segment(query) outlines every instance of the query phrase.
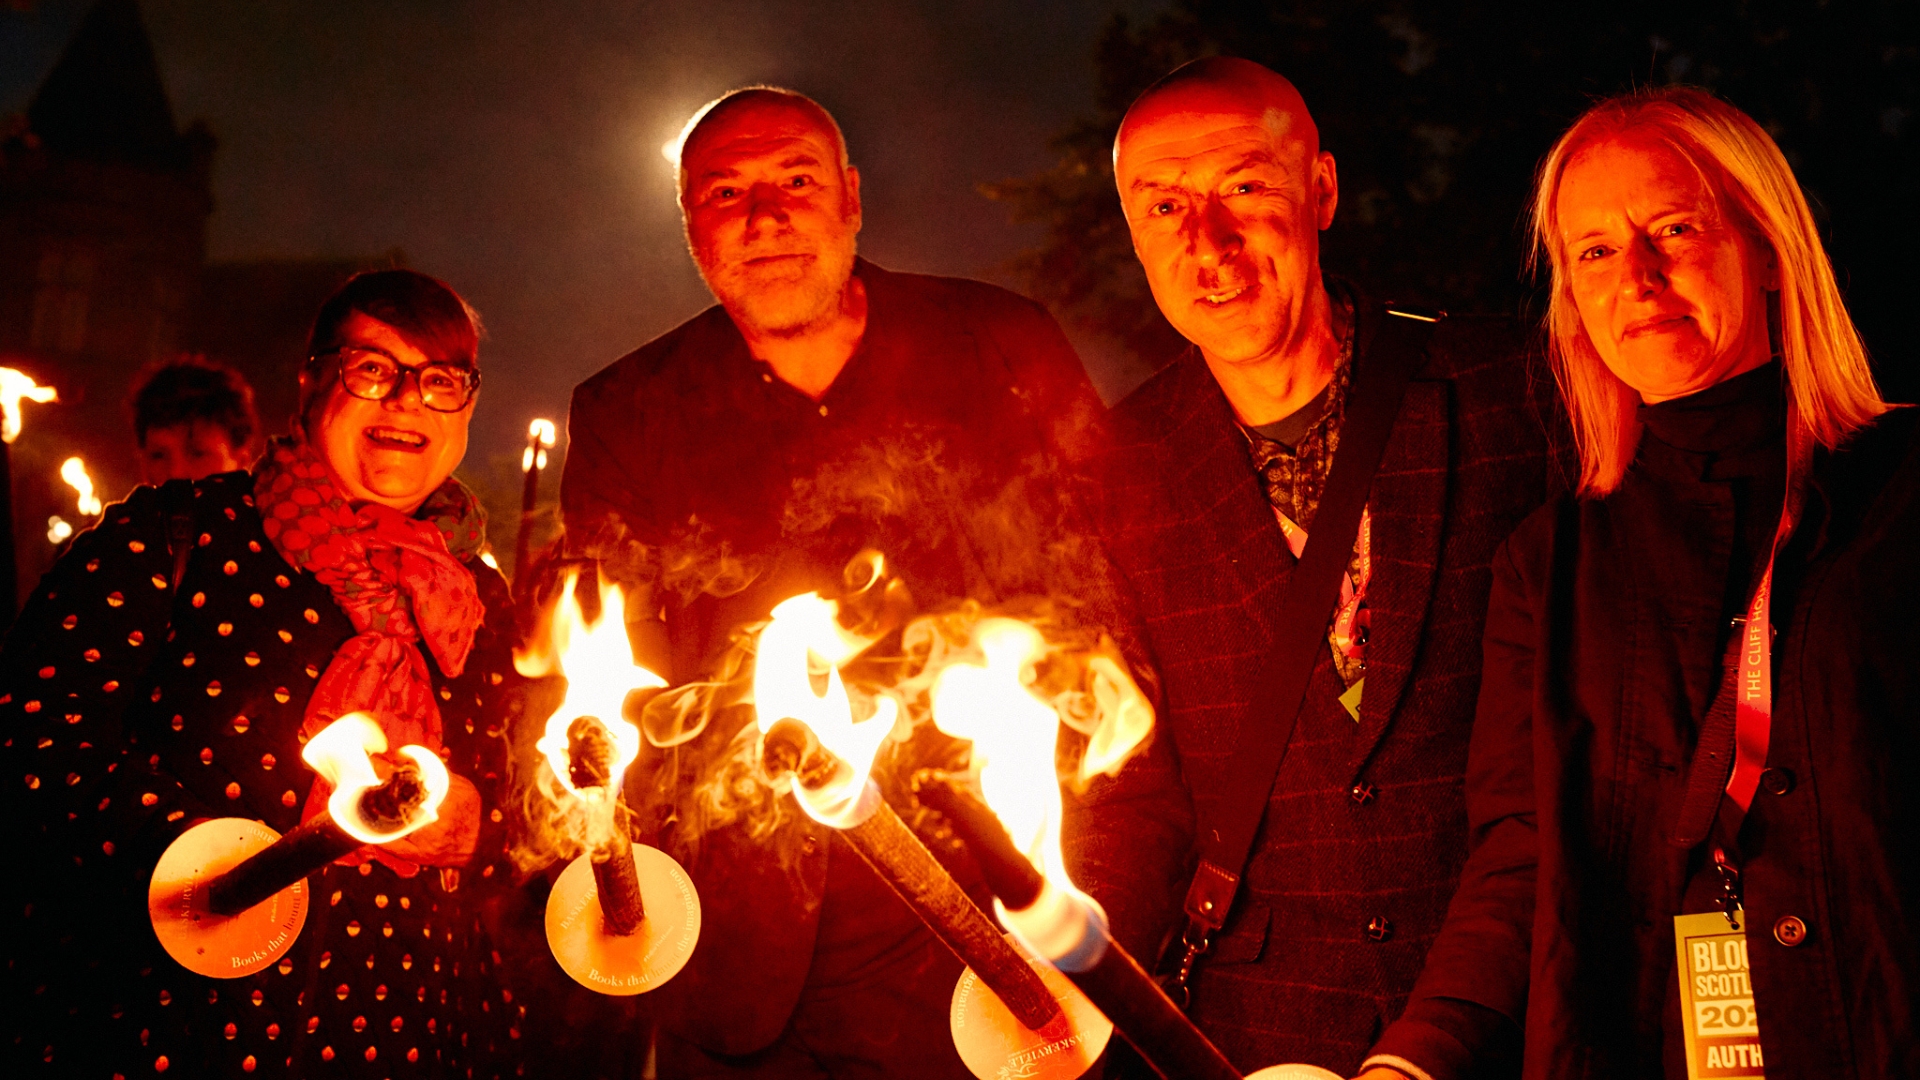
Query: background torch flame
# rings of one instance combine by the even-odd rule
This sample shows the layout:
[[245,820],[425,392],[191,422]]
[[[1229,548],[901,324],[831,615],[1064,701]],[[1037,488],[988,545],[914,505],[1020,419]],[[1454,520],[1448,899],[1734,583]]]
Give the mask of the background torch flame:
[[[568,573],[546,637],[547,648],[515,654],[516,669],[530,678],[558,674],[568,677],[564,701],[547,722],[537,746],[562,788],[589,801],[608,801],[619,792],[624,771],[638,756],[642,742],[640,730],[622,717],[625,696],[634,689],[664,688],[667,682],[649,670],[634,663],[627,636],[623,591],[603,581],[599,587],[601,609],[598,621],[588,625],[576,595],[578,572]],[[571,775],[568,730],[573,722],[584,715],[598,718],[612,740],[615,751],[606,787],[576,788]]]
[[78,512],[85,517],[98,516],[102,510],[102,504],[96,495],[94,486],[81,457],[73,456],[63,462],[60,472],[61,479],[76,491]]
[[386,833],[374,829],[360,813],[360,799],[365,793],[384,784],[375,770],[371,755],[386,752],[388,744],[384,729],[366,713],[354,712],[341,717],[310,739],[301,753],[305,763],[334,787],[327,806],[332,819],[342,830],[363,843],[378,844],[399,839],[437,820],[437,811],[450,788],[450,778],[443,762],[434,752],[417,745],[402,746],[397,752],[416,763],[425,796],[412,818],[400,828]]
[[[802,794],[801,805],[817,818],[824,808],[854,806],[865,788],[875,756],[894,726],[899,708],[892,698],[877,698],[875,714],[864,721],[854,721],[852,704],[838,670],[872,642],[844,630],[837,620],[838,605],[814,593],[788,598],[772,610],[772,619],[759,636],[753,676],[753,691],[758,724],[763,734],[784,718],[805,723],[821,744],[850,768],[826,788]],[[823,691],[815,692],[816,671],[825,674]]]
[[553,422],[547,419],[535,419],[529,426],[529,444],[523,453],[522,468],[523,472],[530,471],[537,467],[543,469],[547,466],[548,458],[547,451],[555,445],[557,430]]
[[22,414],[20,403],[22,397],[38,403],[49,403],[57,400],[57,391],[52,387],[39,385],[29,376],[15,369],[0,366],[0,440],[11,445],[18,437],[22,428]]

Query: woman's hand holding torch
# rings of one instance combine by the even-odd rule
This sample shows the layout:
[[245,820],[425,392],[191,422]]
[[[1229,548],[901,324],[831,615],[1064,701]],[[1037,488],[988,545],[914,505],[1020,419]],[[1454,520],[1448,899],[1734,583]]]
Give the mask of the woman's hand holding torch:
[[[169,847],[155,867],[149,891],[150,914],[158,937],[176,961],[199,974],[225,978],[249,975],[274,962],[290,948],[304,923],[307,900],[305,877],[366,845],[394,845],[434,824],[456,782],[436,753],[422,746],[406,745],[389,755],[386,731],[370,715],[357,712],[340,717],[307,742],[302,759],[333,787],[325,808],[282,837],[255,820],[220,818],[195,825]],[[408,852],[388,847],[396,855],[440,865],[471,855],[473,842],[462,820],[470,816],[477,831],[478,802],[476,793],[471,806],[455,806],[458,817],[426,844],[416,842]]]

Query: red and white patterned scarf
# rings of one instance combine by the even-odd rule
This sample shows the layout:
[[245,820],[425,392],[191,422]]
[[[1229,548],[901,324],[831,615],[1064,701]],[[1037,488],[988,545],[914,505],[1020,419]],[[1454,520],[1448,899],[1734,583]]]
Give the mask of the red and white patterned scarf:
[[[344,714],[358,710],[378,717],[393,748],[412,743],[442,752],[442,724],[428,668],[418,643],[424,640],[446,677],[460,676],[485,613],[474,578],[458,559],[481,551],[485,535],[485,514],[472,492],[450,476],[412,517],[379,503],[354,506],[334,484],[324,463],[307,442],[276,438],[255,472],[254,497],[268,538],[288,564],[313,574],[328,589],[357,632],[337,650],[306,705],[302,728],[303,742]],[[317,777],[303,816],[324,812],[330,785]],[[383,854],[381,860],[409,877],[416,866]]]

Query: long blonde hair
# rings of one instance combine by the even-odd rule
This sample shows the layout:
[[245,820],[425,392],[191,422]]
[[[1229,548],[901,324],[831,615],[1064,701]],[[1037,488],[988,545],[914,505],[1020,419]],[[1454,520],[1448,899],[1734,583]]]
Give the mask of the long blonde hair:
[[1833,449],[1888,408],[1870,372],[1865,347],[1847,312],[1809,207],[1788,163],[1770,136],[1745,113],[1700,88],[1669,87],[1634,91],[1603,100],[1583,113],[1556,143],[1538,168],[1531,215],[1532,251],[1529,265],[1538,270],[1543,253],[1551,267],[1552,285],[1547,322],[1549,355],[1570,415],[1582,467],[1581,495],[1600,498],[1619,486],[1633,458],[1640,435],[1637,394],[1607,368],[1587,336],[1573,300],[1557,216],[1557,195],[1566,167],[1581,149],[1600,139],[1626,132],[1658,138],[1695,169],[1746,234],[1771,249],[1778,267],[1777,319],[1770,319],[1774,347],[1778,350],[1798,421],[1814,441]]

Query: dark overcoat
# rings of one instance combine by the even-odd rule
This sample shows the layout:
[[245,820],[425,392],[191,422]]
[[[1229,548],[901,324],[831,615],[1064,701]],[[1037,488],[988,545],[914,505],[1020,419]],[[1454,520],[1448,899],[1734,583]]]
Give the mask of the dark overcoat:
[[[1463,776],[1479,668],[1479,640],[1494,548],[1546,496],[1558,473],[1549,450],[1550,379],[1513,323],[1489,318],[1449,318],[1438,325],[1402,405],[1369,494],[1374,564],[1367,598],[1373,615],[1358,722],[1337,701],[1344,687],[1324,646],[1235,906],[1195,981],[1192,1016],[1245,1071],[1283,1062],[1308,1062],[1351,1075],[1384,1025],[1398,1014],[1443,916],[1467,850]],[[1223,810],[1229,759],[1275,730],[1281,718],[1249,714],[1274,632],[1275,609],[1295,562],[1252,465],[1247,439],[1204,361],[1192,350],[1113,409],[1114,445],[1103,465],[1102,532],[1136,599],[1164,689],[1163,731],[1170,732],[1201,836]],[[1368,350],[1385,312],[1379,303],[1359,300],[1353,393],[1364,393]],[[1159,919],[1170,930],[1180,920],[1178,891],[1162,896]],[[1151,876],[1161,868],[1118,864],[1114,873]]]
[[460,678],[448,678],[426,653],[444,724],[448,767],[476,784],[484,803],[480,843],[468,868],[402,877],[383,865],[330,866],[309,878],[311,903],[304,929],[282,961],[251,977],[214,980],[187,972],[163,952],[147,916],[148,881],[158,856],[192,821],[217,817],[255,818],[282,833],[298,825],[313,774],[301,760],[300,726],[313,685],[353,628],[324,585],[283,561],[263,533],[249,474],[228,472],[192,485],[191,557],[177,592],[172,586],[168,509],[159,490],[143,487],[107,509],[35,588],[0,652],[0,741],[6,820],[14,824],[16,865],[5,878],[6,1055],[16,1068],[57,1076],[150,1076],[172,1068],[193,1076],[398,1076],[507,1075],[520,1010],[496,978],[478,901],[509,878],[497,794],[506,771],[499,702],[513,675],[510,599],[497,570],[469,560],[489,615]]
[[[1624,503],[1648,499],[1659,482],[1637,464],[1613,496],[1545,507],[1521,528],[1498,557],[1486,638],[1486,673],[1472,751],[1468,804],[1476,843],[1443,933],[1416,990],[1416,998],[1473,1002],[1524,1023],[1528,1078],[1661,1075],[1664,1017],[1675,1007],[1673,918],[1701,856],[1670,845],[1700,724],[1720,678],[1721,597],[1711,588],[1692,623],[1655,618],[1664,574],[1638,557],[1650,540],[1620,528]],[[1920,864],[1911,845],[1920,826],[1920,621],[1920,415],[1908,407],[1885,415],[1838,452],[1815,451],[1803,515],[1774,572],[1774,709],[1766,772],[1739,835],[1752,986],[1768,1078],[1919,1076]],[[1402,1022],[1389,1031],[1382,1048],[1410,1058],[1448,1033],[1442,1025]],[[1682,512],[1704,522],[1731,519],[1731,494],[1696,492]],[[1695,575],[1712,584],[1725,579],[1725,544],[1693,558],[1721,570]]]

